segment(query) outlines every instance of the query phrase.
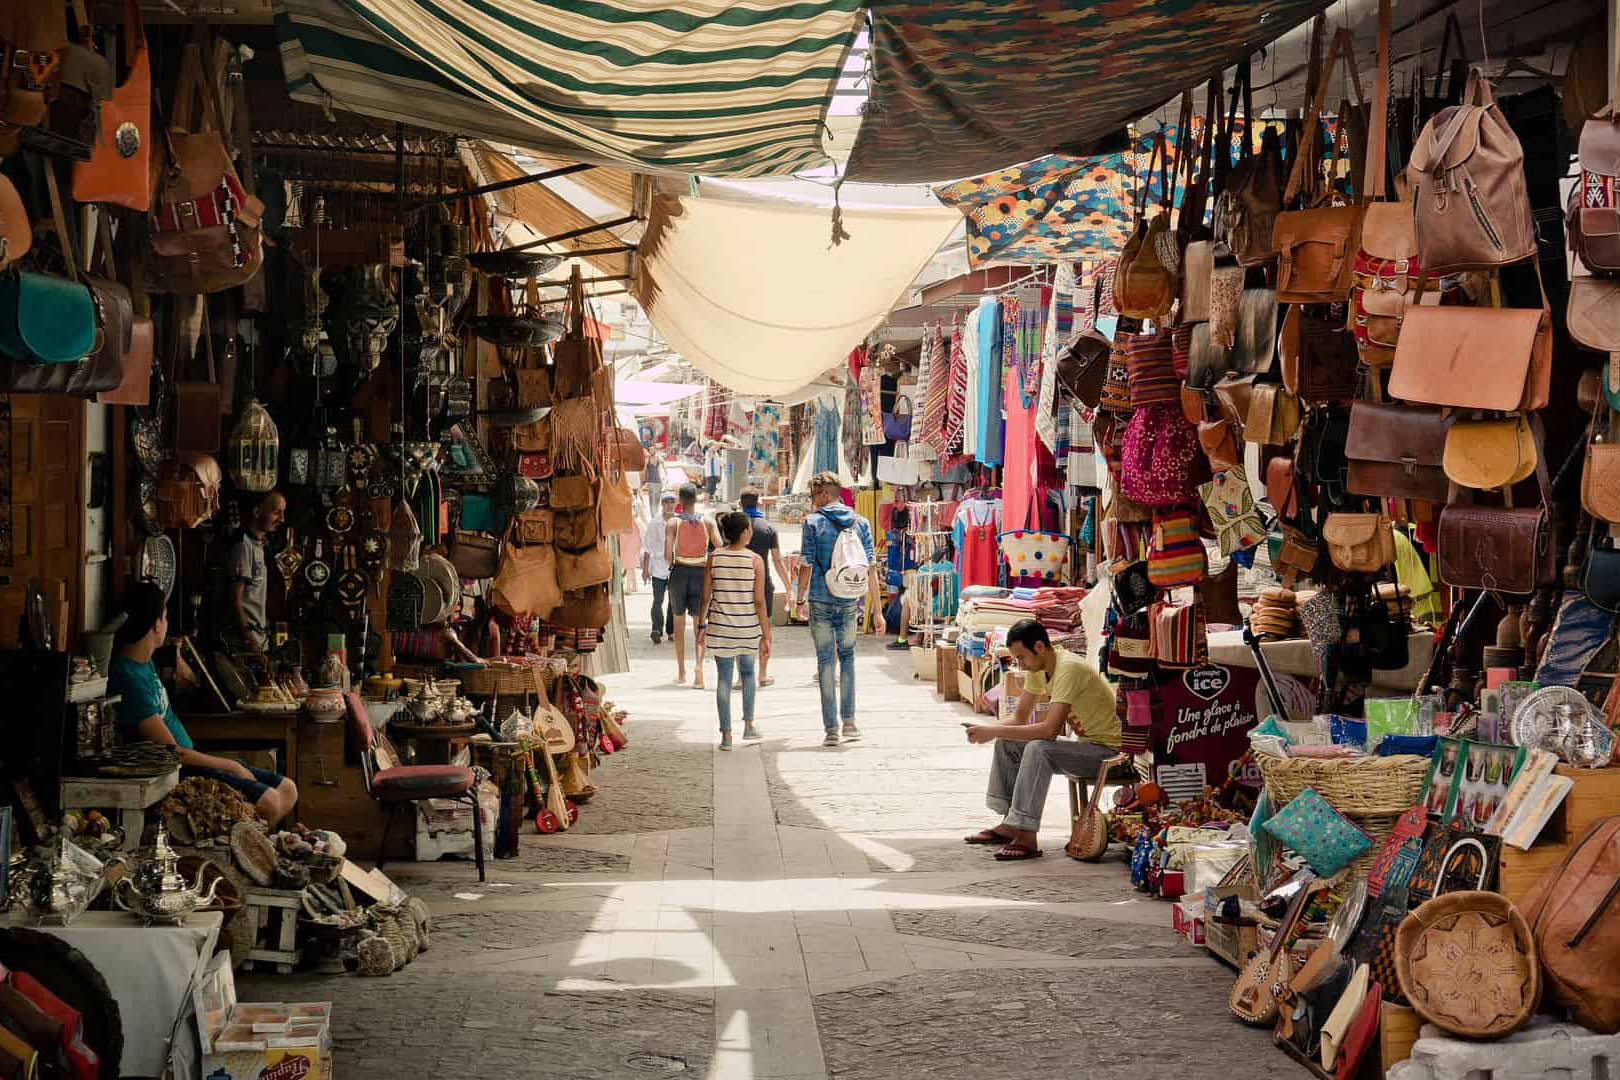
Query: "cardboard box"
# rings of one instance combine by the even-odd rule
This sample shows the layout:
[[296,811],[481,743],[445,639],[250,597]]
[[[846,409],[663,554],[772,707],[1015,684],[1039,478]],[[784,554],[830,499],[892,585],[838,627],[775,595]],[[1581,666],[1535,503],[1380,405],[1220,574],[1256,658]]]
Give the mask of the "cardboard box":
[[200,1075],[207,1080],[333,1080],[330,1025],[331,1004],[327,1002],[293,1003],[237,1003],[229,952],[216,956],[193,991],[199,1042],[202,1052]]
[[1177,933],[1192,944],[1202,946],[1206,944],[1205,926],[1202,903],[1184,899],[1173,904],[1172,909],[1172,924]]

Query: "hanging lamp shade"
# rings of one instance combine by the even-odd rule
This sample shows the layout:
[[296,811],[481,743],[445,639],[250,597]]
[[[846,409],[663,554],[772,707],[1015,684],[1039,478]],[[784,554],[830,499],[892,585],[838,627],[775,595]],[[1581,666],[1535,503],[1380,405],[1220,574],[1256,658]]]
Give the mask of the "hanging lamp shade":
[[256,493],[268,492],[276,486],[278,474],[279,436],[275,423],[267,411],[255,398],[244,409],[229,438],[227,453],[228,470],[233,483],[238,490]]

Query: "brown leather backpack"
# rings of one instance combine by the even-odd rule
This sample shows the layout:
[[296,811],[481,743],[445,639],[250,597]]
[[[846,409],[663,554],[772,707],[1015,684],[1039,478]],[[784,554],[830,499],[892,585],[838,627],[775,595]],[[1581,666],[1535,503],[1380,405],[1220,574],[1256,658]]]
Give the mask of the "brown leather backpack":
[[1534,257],[1536,250],[1535,232],[1524,172],[1522,147],[1497,105],[1489,84],[1477,69],[1471,73],[1462,105],[1442,109],[1425,126],[1414,145],[1408,168],[1415,184],[1414,211],[1419,257],[1424,273],[1494,268]]
[[183,454],[166,462],[160,467],[157,479],[157,490],[160,524],[165,528],[195,528],[218,512],[223,474],[217,461],[207,454]]
[[1620,954],[1620,905],[1615,905],[1620,879],[1620,815],[1594,821],[1574,844],[1560,864],[1547,871],[1524,897],[1521,908],[1530,927],[1542,969],[1544,991],[1580,1024],[1600,1033],[1612,1034],[1620,1030],[1620,982],[1613,959]]
[[[1178,271],[1159,257],[1160,240],[1169,240],[1170,208],[1173,196],[1168,166],[1169,151],[1162,131],[1156,139],[1150,162],[1139,187],[1136,221],[1133,231],[1120,256],[1114,283],[1115,299],[1121,314],[1135,318],[1156,319],[1169,312],[1178,292]],[[1147,195],[1150,188],[1154,162],[1158,162],[1163,196],[1159,214],[1147,218]]]
[[1611,103],[1603,113],[1584,122],[1579,144],[1580,179],[1571,194],[1567,226],[1570,247],[1592,273],[1620,272],[1620,103]]

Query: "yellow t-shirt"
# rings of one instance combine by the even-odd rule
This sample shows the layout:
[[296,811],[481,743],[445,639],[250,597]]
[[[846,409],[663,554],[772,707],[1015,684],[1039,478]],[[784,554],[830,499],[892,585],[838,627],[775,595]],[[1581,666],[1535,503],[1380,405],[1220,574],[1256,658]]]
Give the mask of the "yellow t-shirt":
[[1026,688],[1033,694],[1047,694],[1051,702],[1062,702],[1070,708],[1070,725],[1076,735],[1084,740],[1112,747],[1120,746],[1121,732],[1113,687],[1091,664],[1062,648],[1053,648],[1057,662],[1050,680],[1040,671],[1026,673]]

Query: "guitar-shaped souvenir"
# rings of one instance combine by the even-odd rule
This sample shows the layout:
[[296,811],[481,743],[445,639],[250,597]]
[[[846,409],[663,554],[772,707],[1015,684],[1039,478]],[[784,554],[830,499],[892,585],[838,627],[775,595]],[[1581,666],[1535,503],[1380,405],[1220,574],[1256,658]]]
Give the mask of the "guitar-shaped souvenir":
[[1100,767],[1085,809],[1073,814],[1071,837],[1064,850],[1067,855],[1077,860],[1090,862],[1099,860],[1106,850],[1108,843],[1107,817],[1097,808],[1103,789],[1112,768],[1129,760],[1131,755],[1119,754],[1104,761]]
[[1292,961],[1287,949],[1287,944],[1309,898],[1315,891],[1315,880],[1306,881],[1292,900],[1278,926],[1270,948],[1251,955],[1233,987],[1229,999],[1229,1010],[1242,1022],[1256,1027],[1273,1023],[1278,1017],[1277,989],[1292,977]]

